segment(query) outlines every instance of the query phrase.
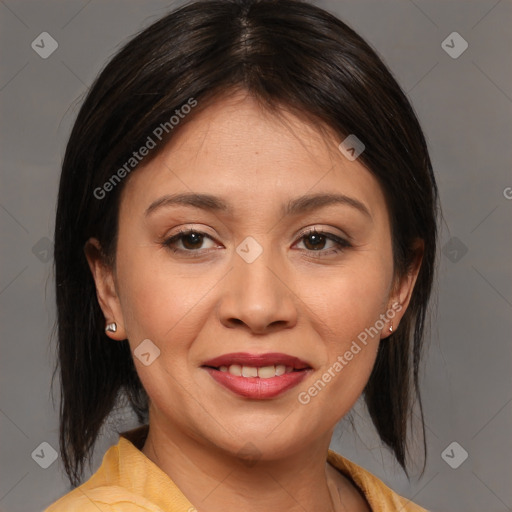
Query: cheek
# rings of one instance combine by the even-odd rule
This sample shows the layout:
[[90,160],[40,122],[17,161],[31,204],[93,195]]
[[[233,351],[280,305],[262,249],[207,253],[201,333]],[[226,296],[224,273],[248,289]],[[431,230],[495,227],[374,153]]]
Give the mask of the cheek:
[[[127,249],[119,261],[117,273],[120,286],[119,292],[124,323],[137,372],[144,388],[152,400],[159,408],[183,411],[187,406],[187,402],[182,394],[182,384],[190,381],[189,368],[187,361],[191,346],[200,329],[201,299],[204,295],[204,288],[191,285],[189,276],[182,276],[168,265],[156,263],[153,246],[152,259],[149,249],[138,252],[133,248]],[[158,349],[149,344],[149,352],[159,355],[147,366],[137,359],[137,347],[148,338]]]
[[[194,310],[201,300],[208,283],[201,282],[201,286],[196,286],[190,282],[190,278],[172,270],[170,266],[161,265],[155,261],[154,248],[145,250],[135,251],[130,247],[130,251],[125,250],[118,266],[118,280],[120,288],[121,305],[127,334],[131,344],[135,344],[138,340],[148,338],[152,340],[163,349],[179,346],[179,340],[188,338],[182,334],[185,325],[191,326],[190,317],[194,315]],[[173,343],[166,343],[172,339]]]
[[360,332],[374,325],[386,308],[391,277],[390,273],[379,264],[366,265],[363,269],[340,269],[339,277],[323,280],[323,285],[319,288],[320,281],[316,280],[316,292],[308,294],[305,300],[310,310],[315,314],[311,316],[318,321],[318,326],[322,329],[332,349],[343,350],[345,344],[356,338]]
[[381,265],[374,263],[362,269],[341,271],[339,278],[327,281],[317,293],[308,297],[307,304],[316,323],[314,327],[324,337],[324,356],[315,381],[307,387],[300,390],[303,394],[299,396],[299,403],[308,407],[312,406],[323,412],[334,423],[347,413],[362,393],[373,368],[380,340],[380,315],[385,311],[390,277]]

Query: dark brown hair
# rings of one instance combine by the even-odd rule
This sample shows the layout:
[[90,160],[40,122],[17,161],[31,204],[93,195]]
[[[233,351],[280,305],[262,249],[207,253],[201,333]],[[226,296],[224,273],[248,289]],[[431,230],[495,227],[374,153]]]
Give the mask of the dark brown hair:
[[[423,260],[408,310],[390,340],[380,344],[376,364],[363,394],[371,417],[383,442],[391,448],[401,466],[406,469],[408,427],[414,399],[419,399],[418,373],[427,309],[433,280],[437,233],[437,189],[424,136],[411,105],[386,66],[364,40],[338,18],[301,0],[215,0],[193,2],[165,16],[135,37],[113,57],[92,86],[78,114],[66,148],[60,184],[55,231],[55,265],[58,335],[58,363],[61,391],[60,418],[60,448],[65,469],[72,485],[80,484],[85,460],[89,459],[102,426],[120,395],[125,394],[141,422],[147,420],[148,398],[138,378],[127,341],[112,343],[104,332],[105,320],[97,300],[94,282],[84,254],[84,245],[90,237],[97,237],[110,261],[115,261],[118,207],[123,180],[99,200],[94,191],[102,187],[162,123],[168,123],[172,115],[193,97],[200,107],[236,88],[246,90],[272,111],[284,107],[325,125],[338,134],[341,140],[353,133],[367,146],[359,159],[379,181],[387,201],[391,220],[395,276],[406,275],[415,257],[414,241],[424,240]],[[146,163],[184,123],[179,124],[147,158]]]

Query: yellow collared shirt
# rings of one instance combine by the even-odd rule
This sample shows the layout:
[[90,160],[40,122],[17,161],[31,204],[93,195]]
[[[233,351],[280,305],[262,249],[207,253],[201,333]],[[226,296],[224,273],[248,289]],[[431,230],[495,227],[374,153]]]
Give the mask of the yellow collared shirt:
[[[98,470],[84,483],[68,493],[48,507],[44,512],[195,512],[196,510],[166,473],[165,473],[139,450],[144,442],[148,429],[146,425],[121,434],[118,443],[108,449]],[[363,493],[374,512],[427,512],[427,511],[395,493],[380,480],[369,472],[329,449],[327,461],[351,480]]]

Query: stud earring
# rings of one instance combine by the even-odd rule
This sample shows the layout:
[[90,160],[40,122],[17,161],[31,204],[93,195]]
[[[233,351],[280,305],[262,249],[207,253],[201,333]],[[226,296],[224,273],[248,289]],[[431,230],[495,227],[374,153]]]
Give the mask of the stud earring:
[[393,325],[392,322],[389,328],[389,333],[392,333],[393,331]]
[[111,332],[115,333],[117,330],[117,324],[114,322],[107,324],[107,326],[105,328],[105,332]]

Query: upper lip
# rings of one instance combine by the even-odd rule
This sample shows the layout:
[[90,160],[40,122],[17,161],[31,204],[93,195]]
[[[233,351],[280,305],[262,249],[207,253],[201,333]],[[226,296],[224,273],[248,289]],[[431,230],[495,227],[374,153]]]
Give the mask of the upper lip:
[[242,366],[260,367],[276,365],[283,365],[297,370],[308,369],[312,367],[306,362],[297,357],[281,353],[274,353],[254,354],[238,352],[239,353],[231,353],[222,355],[206,361],[202,365],[215,368],[222,366],[229,366],[235,364]]

